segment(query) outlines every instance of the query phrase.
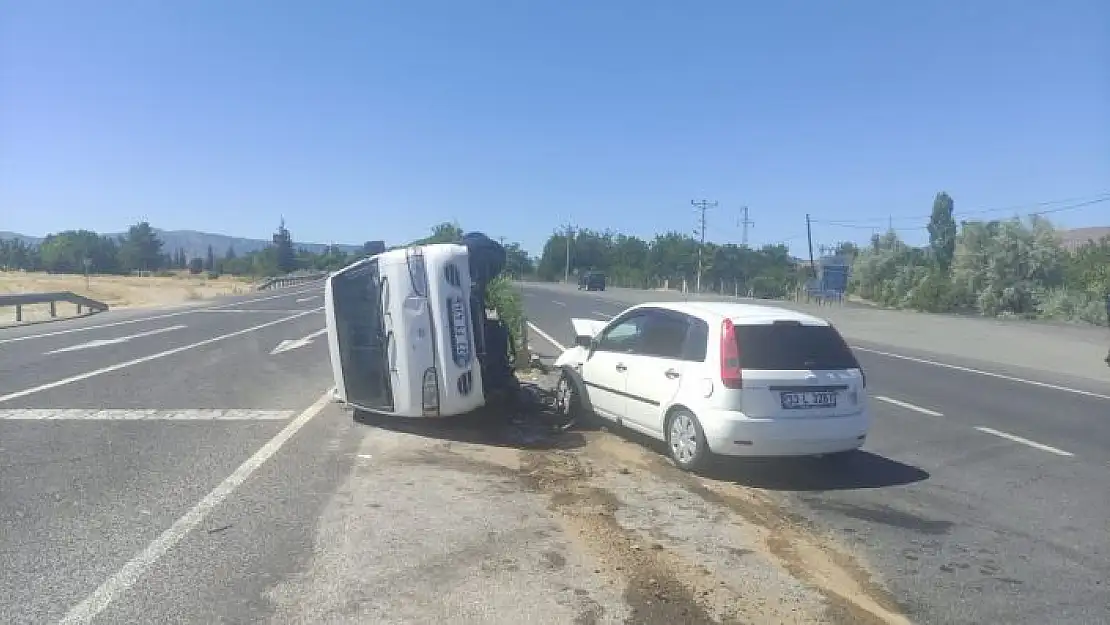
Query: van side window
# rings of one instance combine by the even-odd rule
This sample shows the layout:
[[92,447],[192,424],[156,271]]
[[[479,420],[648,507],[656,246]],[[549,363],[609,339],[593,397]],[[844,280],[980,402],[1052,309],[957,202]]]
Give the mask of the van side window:
[[681,359],[683,352],[683,347],[688,330],[688,323],[684,316],[660,311],[653,311],[647,314],[648,319],[643,330],[643,338],[636,353],[648,356],[675,359]]

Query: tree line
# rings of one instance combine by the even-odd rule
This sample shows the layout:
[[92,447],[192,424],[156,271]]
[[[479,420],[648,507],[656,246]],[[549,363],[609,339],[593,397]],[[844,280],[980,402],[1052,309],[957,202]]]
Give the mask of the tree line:
[[[380,250],[375,242],[369,240],[354,252],[332,245],[317,253],[296,246],[290,231],[282,219],[266,248],[241,254],[232,247],[217,251],[210,245],[202,256],[190,255],[183,249],[166,250],[163,242],[147,221],[132,225],[124,235],[108,237],[89,230],[69,230],[48,235],[36,245],[18,239],[0,240],[0,269],[11,271],[42,271],[54,273],[86,273],[127,275],[138,272],[158,274],[182,271],[198,274],[262,277],[281,275],[297,271],[333,271]],[[518,278],[533,273],[533,262],[518,243],[505,244],[508,260],[506,272]],[[458,241],[463,232],[458,224],[445,223],[432,227],[430,236],[408,244]]]
[[706,242],[703,247],[693,236],[671,231],[648,240],[611,231],[599,232],[587,228],[572,232],[554,232],[546,242],[537,266],[537,276],[540,280],[553,281],[574,277],[588,271],[603,271],[611,285],[633,288],[681,288],[684,284],[693,291],[698,281],[699,253],[700,248],[702,290],[730,294],[750,294],[760,297],[782,297],[793,291],[805,278],[807,268],[799,266],[784,244],[770,244],[754,249],[747,246]]
[[[833,247],[833,255],[850,265],[849,295],[884,306],[932,312],[957,312],[993,316],[1012,316],[1106,323],[1105,298],[1110,292],[1110,237],[1071,249],[1063,247],[1059,233],[1046,217],[956,221],[954,199],[943,191],[934,197],[932,213],[925,225],[929,235],[929,244],[919,247],[906,244],[894,229],[873,236],[866,246],[844,241]],[[649,240],[612,231],[554,231],[548,239],[536,266],[536,278],[554,282],[592,270],[604,271],[611,284],[633,288],[696,287],[700,247],[702,291],[775,298],[790,297],[812,281],[818,270],[806,259],[793,258],[784,244],[773,244],[755,248],[732,244],[700,243],[690,235],[670,231]]]
[[853,260],[849,286],[852,293],[881,305],[932,312],[956,312],[986,315],[1106,323],[1105,299],[1110,293],[1110,237],[1085,243],[1073,249],[1064,248],[1058,231],[1047,218],[1036,214],[1023,218],[955,221],[953,199],[944,192],[937,194],[928,224],[929,244],[923,247],[908,246],[893,229],[872,237],[869,245],[861,249],[850,245],[846,248]]
[[271,244],[266,248],[239,255],[233,247],[217,251],[210,244],[203,256],[191,256],[182,249],[168,250],[148,221],[143,221],[131,226],[125,234],[113,237],[88,230],[71,230],[50,234],[36,245],[16,239],[0,241],[0,268],[6,270],[43,271],[54,273],[93,273],[100,274],[165,273],[187,270],[191,273],[227,274],[258,277],[278,275],[302,269],[335,269],[346,263],[348,255],[332,245],[319,254],[296,248],[283,220],[273,235]]

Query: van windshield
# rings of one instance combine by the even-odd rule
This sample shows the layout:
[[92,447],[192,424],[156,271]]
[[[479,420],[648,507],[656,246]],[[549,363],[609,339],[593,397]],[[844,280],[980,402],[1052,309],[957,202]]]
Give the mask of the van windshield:
[[861,367],[849,347],[837,331],[831,326],[802,325],[797,323],[775,323],[759,325],[736,325],[736,331],[740,354],[740,361],[742,369],[771,370],[832,370],[853,369]]

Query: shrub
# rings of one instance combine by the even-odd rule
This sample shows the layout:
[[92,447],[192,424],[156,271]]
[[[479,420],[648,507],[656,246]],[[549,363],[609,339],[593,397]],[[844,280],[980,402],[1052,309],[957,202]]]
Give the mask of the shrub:
[[518,348],[523,345],[522,327],[524,320],[523,302],[519,291],[513,284],[508,274],[504,274],[491,281],[487,289],[487,303],[495,311],[497,315],[509,328],[513,341]]

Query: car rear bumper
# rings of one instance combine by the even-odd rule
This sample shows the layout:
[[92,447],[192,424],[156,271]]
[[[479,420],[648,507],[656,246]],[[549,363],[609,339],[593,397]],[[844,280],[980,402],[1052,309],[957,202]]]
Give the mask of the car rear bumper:
[[699,416],[710,450],[716,454],[732,456],[771,457],[783,457],[828,454],[857,449],[864,444],[870,423],[869,413],[865,410],[855,414],[839,417],[771,419],[748,419],[741,413],[730,411],[710,411]]

